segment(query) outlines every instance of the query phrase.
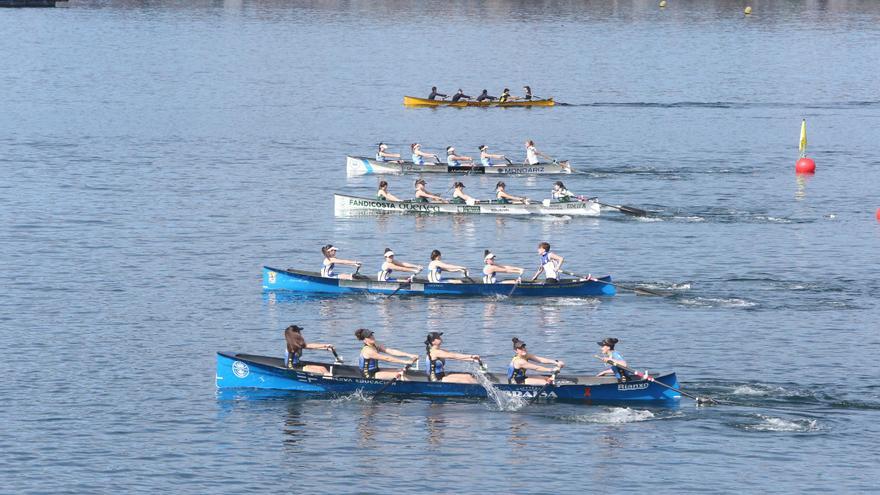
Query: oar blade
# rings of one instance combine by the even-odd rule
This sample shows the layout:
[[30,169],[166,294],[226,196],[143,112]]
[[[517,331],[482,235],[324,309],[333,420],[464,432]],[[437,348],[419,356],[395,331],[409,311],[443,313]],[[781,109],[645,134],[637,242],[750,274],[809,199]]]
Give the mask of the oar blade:
[[617,208],[623,213],[635,216],[645,217],[649,216],[649,212],[645,210],[625,205],[621,205]]

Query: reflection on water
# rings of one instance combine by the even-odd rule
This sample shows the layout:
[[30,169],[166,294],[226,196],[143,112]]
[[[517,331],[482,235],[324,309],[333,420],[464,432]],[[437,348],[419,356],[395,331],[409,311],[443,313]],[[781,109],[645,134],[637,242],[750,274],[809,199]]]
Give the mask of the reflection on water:
[[794,196],[796,200],[801,201],[806,198],[806,187],[810,177],[806,175],[800,174],[796,174],[796,190]]
[[299,443],[303,434],[307,427],[307,422],[303,421],[302,401],[296,400],[291,400],[287,406],[287,413],[284,419],[284,426],[282,431],[283,435],[283,443],[286,448],[293,447]]
[[446,427],[448,426],[446,418],[444,417],[445,405],[442,403],[432,403],[429,407],[425,418],[426,438],[429,444],[437,446],[442,444]]

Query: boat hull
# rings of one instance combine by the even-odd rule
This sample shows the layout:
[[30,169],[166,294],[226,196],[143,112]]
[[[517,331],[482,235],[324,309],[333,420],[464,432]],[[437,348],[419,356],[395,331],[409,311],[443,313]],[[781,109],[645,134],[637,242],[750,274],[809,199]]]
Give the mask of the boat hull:
[[555,102],[552,98],[527,100],[511,100],[506,102],[492,101],[485,100],[480,102],[469,100],[460,100],[456,102],[449,100],[432,100],[423,98],[408,96],[404,96],[404,105],[414,107],[442,107],[500,107],[504,108],[515,107],[546,107],[555,106]]
[[600,212],[600,205],[594,201],[550,202],[550,201],[526,205],[520,204],[482,203],[471,205],[459,203],[431,203],[408,201],[388,201],[338,194],[334,194],[334,211],[336,216],[345,216],[353,212],[361,212],[365,211],[376,212],[433,214],[481,214],[504,215],[556,215],[579,216],[598,216]]
[[485,167],[480,165],[470,166],[451,166],[444,164],[433,164],[417,165],[412,162],[405,161],[401,163],[381,162],[370,158],[355,156],[347,156],[346,163],[346,171],[348,176],[373,175],[429,174],[485,175],[534,175],[557,174],[569,174],[573,171],[568,160],[555,163],[543,162],[532,165],[504,165]]
[[[387,380],[370,379],[359,376],[357,367],[318,363],[330,369],[333,376],[329,377],[285,368],[283,359],[237,353],[217,352],[216,385],[218,389],[257,389],[280,390],[313,394],[327,394],[376,393],[388,384]],[[643,380],[635,380],[622,383],[611,377],[559,376],[556,385],[545,389],[544,386],[507,384],[506,377],[489,373],[487,378],[496,391],[527,398],[532,398],[538,395],[549,400],[583,403],[622,402],[673,402],[680,399],[680,394],[655,383]],[[397,396],[484,399],[488,397],[487,389],[478,384],[464,384],[427,381],[424,372],[409,371],[405,380],[397,381],[383,390],[383,394]],[[675,388],[679,387],[675,372],[656,376],[654,380]]]
[[433,283],[417,279],[411,283],[393,281],[389,282],[381,282],[375,279],[365,279],[347,280],[323,277],[318,273],[291,269],[286,270],[263,266],[262,289],[272,291],[279,290],[313,294],[386,294],[440,296],[503,296],[584,297],[613,296],[616,292],[609,276],[601,277],[600,281],[570,280],[555,284],[531,283],[509,284],[497,283],[493,284],[475,283]]

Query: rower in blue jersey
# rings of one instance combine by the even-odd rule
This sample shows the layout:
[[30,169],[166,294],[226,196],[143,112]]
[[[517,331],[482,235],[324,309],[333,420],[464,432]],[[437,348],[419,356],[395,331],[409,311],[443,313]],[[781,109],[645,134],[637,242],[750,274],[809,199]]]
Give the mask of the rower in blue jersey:
[[530,200],[525,197],[520,197],[512,195],[506,192],[506,185],[503,181],[499,181],[496,185],[496,199],[498,203],[507,204],[530,204]]
[[630,373],[623,369],[615,365],[627,366],[627,362],[625,361],[620,353],[614,350],[615,346],[619,341],[617,338],[608,337],[596,343],[601,347],[601,356],[603,360],[609,367],[596,375],[599,376],[614,375],[620,381],[627,381],[630,377]]
[[426,181],[420,178],[416,180],[414,184],[415,188],[415,201],[422,202],[436,202],[447,203],[448,201],[438,195],[429,192],[426,188]]
[[462,283],[462,279],[444,279],[442,275],[443,272],[459,272],[463,273],[464,277],[468,279],[470,278],[466,267],[452,264],[446,263],[441,260],[442,256],[441,251],[434,249],[431,254],[431,260],[428,266],[428,281],[434,283]]
[[[509,365],[507,376],[509,383],[532,385],[544,385],[552,380],[552,375],[549,377],[526,377],[527,370],[542,372],[554,373],[564,367],[564,362],[559,360],[555,360],[534,355],[529,353],[526,347],[526,343],[515,337],[512,340],[515,353]],[[556,365],[554,368],[548,368],[531,363],[534,362]]]
[[419,273],[423,268],[422,266],[405,262],[395,261],[394,257],[395,253],[390,248],[386,248],[384,252],[384,259],[385,259],[377,276],[377,281],[398,282],[404,281],[396,278],[392,278],[391,275],[394,271],[408,272],[413,274],[405,281],[411,282],[417,273]]
[[321,270],[321,276],[323,277],[350,280],[354,278],[354,274],[338,273],[335,272],[335,267],[337,264],[341,265],[354,266],[358,271],[362,265],[362,262],[337,258],[336,254],[338,250],[335,246],[329,244],[322,247],[321,250],[324,258]]
[[400,199],[392,194],[388,190],[388,182],[382,179],[379,183],[377,193],[377,199],[385,201],[401,201]]
[[[465,166],[471,166],[473,161],[470,156],[460,155],[456,155],[454,146],[448,146],[446,150],[447,158],[447,165],[456,167]],[[462,162],[469,162],[464,165],[463,166]]]
[[[363,328],[356,330],[355,335],[358,340],[363,342],[363,346],[360,352],[359,359],[359,366],[364,377],[387,380],[393,379],[399,375],[402,370],[384,371],[379,368],[379,361],[408,365],[418,360],[418,355],[411,354],[394,349],[389,348],[376,342],[373,331]],[[406,379],[402,375],[400,379]],[[404,357],[408,359],[398,359]]]
[[379,143],[377,152],[375,156],[375,160],[381,162],[402,163],[399,153],[391,153],[387,151],[388,145],[384,143]]
[[481,145],[478,150],[481,152],[480,159],[482,166],[487,167],[493,166],[492,160],[496,159],[500,160],[505,159],[505,155],[501,154],[491,154],[487,151],[489,149],[487,145]]
[[465,185],[462,182],[458,181],[453,184],[454,191],[451,203],[464,203],[469,205],[473,205],[479,203],[480,201],[464,192]]
[[564,262],[564,257],[558,255],[550,251],[550,244],[546,242],[541,242],[538,246],[538,253],[540,257],[540,262],[538,270],[530,281],[536,281],[538,277],[543,271],[545,278],[545,284],[554,284],[559,282],[559,273]]
[[324,375],[329,375],[329,371],[327,367],[313,364],[304,364],[301,359],[303,349],[334,350],[333,344],[319,343],[306,343],[301,333],[303,329],[296,325],[291,325],[285,329],[284,334],[286,342],[286,356],[285,361],[287,369],[295,369],[304,371],[310,373],[316,373]]
[[411,144],[412,158],[412,162],[416,165],[420,166],[425,165],[425,158],[433,158],[437,163],[441,163],[438,155],[424,152],[421,149],[421,145],[418,143]]
[[[524,268],[503,265],[495,263],[496,255],[488,250],[484,250],[484,259],[485,265],[483,269],[483,283],[492,284],[496,283],[511,284],[519,284],[521,281],[521,276],[524,272]],[[519,275],[515,280],[498,280],[496,276],[497,273],[509,273]]]
[[479,355],[468,355],[459,353],[451,352],[441,349],[443,332],[430,332],[427,336],[425,341],[426,351],[426,360],[427,366],[426,370],[429,381],[435,381],[455,383],[477,383],[476,377],[468,373],[455,373],[447,371],[445,367],[446,361],[448,359],[464,361],[472,361],[480,363],[481,359]]

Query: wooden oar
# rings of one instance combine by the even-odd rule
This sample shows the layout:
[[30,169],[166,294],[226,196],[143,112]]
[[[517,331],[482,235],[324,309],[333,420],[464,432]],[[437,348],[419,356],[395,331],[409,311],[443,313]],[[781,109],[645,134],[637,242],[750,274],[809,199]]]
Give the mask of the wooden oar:
[[[689,394],[679,389],[655,380],[655,378],[650,376],[647,372],[642,373],[626,366],[621,365],[610,359],[612,365],[627,371],[643,379],[679,393],[696,401],[698,405],[707,404],[718,404],[718,401],[709,397],[701,397]],[[596,355],[592,356],[604,362],[605,362],[606,358]]]
[[[590,280],[592,280],[626,290],[632,291],[638,294],[642,294],[665,297],[671,295],[663,293],[654,291],[647,289],[635,287],[631,287],[625,286],[611,282],[602,280],[595,277],[591,277]],[[587,278],[586,276],[563,270],[558,270],[562,273],[585,279]]]
[[408,364],[391,380],[376,392],[371,398],[374,399],[392,385],[400,379],[406,371],[408,371],[413,364],[418,358],[414,361]]
[[555,367],[551,374],[551,379],[544,386],[535,396],[531,397],[527,405],[530,405],[536,401],[551,385],[555,385],[555,380],[560,371],[559,367]]

